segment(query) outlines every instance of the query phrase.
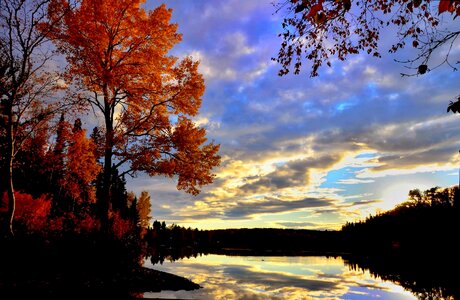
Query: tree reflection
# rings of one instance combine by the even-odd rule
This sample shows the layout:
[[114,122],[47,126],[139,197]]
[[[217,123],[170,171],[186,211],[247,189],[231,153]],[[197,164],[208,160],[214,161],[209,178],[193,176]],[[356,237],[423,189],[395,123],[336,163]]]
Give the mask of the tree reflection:
[[191,247],[177,248],[155,247],[151,247],[147,253],[151,262],[153,265],[158,264],[163,264],[166,260],[171,262],[179,260],[184,258],[188,258],[195,257],[208,254],[210,253],[205,251],[195,249]]
[[391,281],[401,286],[405,289],[411,292],[420,299],[450,299],[448,300],[460,299],[460,288],[458,284],[457,276],[452,275],[456,271],[453,266],[458,266],[458,259],[450,257],[439,257],[436,259],[427,260],[417,256],[408,257],[406,256],[379,256],[371,257],[346,255],[342,257],[351,270],[368,270],[373,277],[386,281]]

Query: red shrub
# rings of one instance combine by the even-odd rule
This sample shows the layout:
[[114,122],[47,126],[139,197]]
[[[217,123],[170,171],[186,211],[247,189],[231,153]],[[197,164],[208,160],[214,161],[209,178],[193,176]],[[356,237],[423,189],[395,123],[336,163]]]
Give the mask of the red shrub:
[[19,192],[15,192],[16,202],[15,221],[25,227],[28,232],[43,232],[48,231],[48,218],[50,211],[51,206],[51,202],[46,195],[41,195],[39,198],[35,199],[29,194]]
[[129,234],[133,232],[134,227],[131,221],[123,219],[118,212],[112,212],[111,215],[111,225],[112,223],[111,229],[113,234],[117,239],[121,239],[126,238]]

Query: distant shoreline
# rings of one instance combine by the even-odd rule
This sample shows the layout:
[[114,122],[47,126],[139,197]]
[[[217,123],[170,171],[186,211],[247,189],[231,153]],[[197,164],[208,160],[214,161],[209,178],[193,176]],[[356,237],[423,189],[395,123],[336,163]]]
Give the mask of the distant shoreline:
[[246,256],[338,256],[349,255],[349,252],[333,251],[320,251],[298,250],[294,250],[272,249],[262,249],[240,248],[221,248],[223,249],[214,250],[210,251],[210,254],[227,255],[234,256],[232,255],[239,256],[243,255]]

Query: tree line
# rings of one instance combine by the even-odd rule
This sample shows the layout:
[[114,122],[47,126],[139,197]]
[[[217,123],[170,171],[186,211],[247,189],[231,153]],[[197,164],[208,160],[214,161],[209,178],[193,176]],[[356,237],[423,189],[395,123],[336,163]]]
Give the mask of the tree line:
[[401,203],[391,210],[369,217],[362,221],[348,223],[343,226],[341,231],[348,240],[350,250],[355,253],[385,253],[400,252],[406,254],[421,256],[453,255],[458,249],[456,242],[460,219],[460,196],[458,187],[444,188],[435,187],[424,191],[416,189],[410,191],[408,201]]
[[297,254],[337,254],[392,255],[429,256],[446,255],[452,257],[457,250],[456,241],[456,235],[460,220],[460,195],[457,187],[445,188],[434,187],[423,192],[417,189],[411,190],[407,201],[398,205],[393,209],[385,212],[370,216],[363,220],[355,222],[348,222],[342,226],[341,230],[278,229],[272,228],[201,230],[181,227],[174,224],[168,226],[163,222],[154,221],[153,226],[146,231],[145,239],[150,248],[176,249],[193,248],[196,252],[253,255],[260,254],[264,255]]

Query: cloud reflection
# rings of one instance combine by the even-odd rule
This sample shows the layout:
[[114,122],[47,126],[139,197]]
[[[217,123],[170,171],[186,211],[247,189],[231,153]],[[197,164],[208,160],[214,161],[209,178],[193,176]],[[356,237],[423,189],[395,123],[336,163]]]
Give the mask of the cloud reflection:
[[190,292],[182,291],[174,292],[166,291],[159,293],[145,293],[146,297],[175,299],[179,298],[194,299],[361,299],[370,298],[393,299],[417,299],[412,295],[393,283],[381,281],[371,277],[370,273],[348,269],[341,258],[311,257],[247,257],[212,255],[208,255],[154,266],[149,263],[145,266],[183,276],[201,285],[202,289]]

